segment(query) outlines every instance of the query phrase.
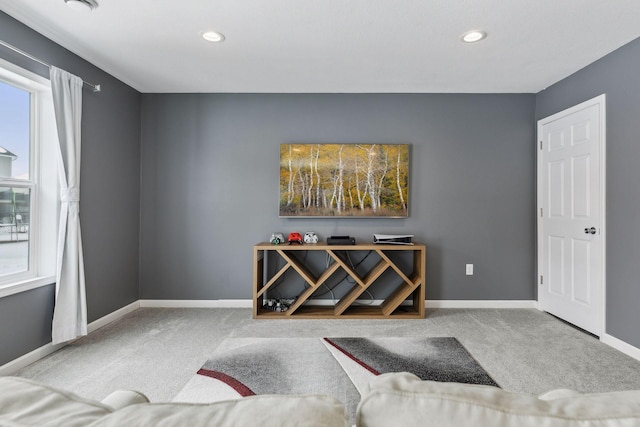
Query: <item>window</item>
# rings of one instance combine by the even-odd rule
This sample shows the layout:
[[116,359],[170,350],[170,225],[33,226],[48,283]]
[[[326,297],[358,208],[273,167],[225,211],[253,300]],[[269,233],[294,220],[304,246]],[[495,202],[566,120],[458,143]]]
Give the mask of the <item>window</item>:
[[0,61],[0,297],[54,282],[52,278],[55,272],[55,244],[57,223],[58,193],[56,164],[57,160],[57,141],[50,86],[47,80],[4,61]]
[[30,271],[29,255],[30,251],[30,219],[32,195],[35,195],[33,181],[30,176],[30,159],[32,140],[31,133],[31,93],[23,89],[0,81],[0,280],[13,275]]

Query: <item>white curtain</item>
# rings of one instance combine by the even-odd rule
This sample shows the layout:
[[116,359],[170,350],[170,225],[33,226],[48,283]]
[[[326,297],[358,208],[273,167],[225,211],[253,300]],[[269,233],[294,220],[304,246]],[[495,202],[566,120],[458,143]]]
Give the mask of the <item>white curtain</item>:
[[81,138],[82,94],[83,81],[78,77],[55,67],[51,67],[50,76],[59,144],[59,178],[61,190],[61,204],[57,254],[56,295],[52,332],[52,344],[65,342],[87,334],[86,294],[79,214]]

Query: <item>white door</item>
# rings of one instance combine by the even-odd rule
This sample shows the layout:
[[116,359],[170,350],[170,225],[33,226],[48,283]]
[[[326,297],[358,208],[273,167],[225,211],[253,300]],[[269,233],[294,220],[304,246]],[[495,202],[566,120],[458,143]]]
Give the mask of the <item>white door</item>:
[[538,240],[539,302],[540,308],[585,330],[599,336],[604,332],[604,263],[605,245],[604,231],[605,94],[539,121],[538,126]]

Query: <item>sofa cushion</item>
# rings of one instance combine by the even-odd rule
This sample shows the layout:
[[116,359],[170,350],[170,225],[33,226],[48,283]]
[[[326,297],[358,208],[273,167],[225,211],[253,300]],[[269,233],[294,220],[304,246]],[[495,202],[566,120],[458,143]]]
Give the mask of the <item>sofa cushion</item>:
[[101,403],[107,405],[116,410],[130,405],[142,403],[148,403],[149,399],[143,394],[139,392],[130,390],[116,390],[106,397],[100,401]]
[[54,388],[25,379],[16,377],[0,377],[0,426],[18,426],[61,427],[84,427],[114,411],[111,407],[96,401],[81,398],[71,393],[58,390]]
[[545,394],[543,399],[534,396],[509,392],[494,387],[454,383],[423,381],[409,373],[382,374],[373,380],[363,395],[357,410],[356,422],[358,427],[421,426],[456,427],[460,426],[523,427],[627,427],[640,426],[640,391],[628,391],[594,394],[579,394],[565,390]]
[[344,406],[333,397],[320,395],[258,395],[240,399],[204,404],[172,403],[158,403],[134,405],[121,409],[95,422],[92,427],[150,426],[159,427],[197,427],[201,426],[232,427],[242,426],[279,427],[295,426],[318,427],[347,427],[348,423]]

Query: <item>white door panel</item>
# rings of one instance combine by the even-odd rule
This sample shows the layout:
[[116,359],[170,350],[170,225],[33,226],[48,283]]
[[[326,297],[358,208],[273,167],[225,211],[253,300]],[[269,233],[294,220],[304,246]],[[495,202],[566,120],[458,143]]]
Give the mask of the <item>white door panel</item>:
[[591,156],[588,154],[580,156],[577,156],[572,159],[572,182],[573,180],[572,190],[574,193],[571,198],[572,202],[572,216],[575,220],[578,218],[588,220],[592,218],[590,211],[591,204],[589,191],[590,187],[590,164]]
[[540,279],[539,298],[540,308],[597,335],[603,333],[604,317],[604,109],[604,95],[584,103],[538,122],[539,147],[538,166],[538,202],[539,206],[538,231],[538,264]]
[[590,270],[584,262],[590,262],[591,256],[590,257],[591,243],[574,239],[572,241],[571,279],[572,301],[590,308],[592,302],[591,293]]
[[548,184],[547,189],[549,201],[548,202],[549,216],[556,218],[564,217],[564,205],[565,207],[564,198],[564,160],[549,161],[548,170]]
[[547,262],[548,270],[548,276],[547,285],[549,293],[561,296],[565,294],[565,286],[564,275],[565,269],[564,264],[565,258],[564,254],[565,252],[564,247],[565,239],[561,236],[550,236],[548,238],[548,258]]

